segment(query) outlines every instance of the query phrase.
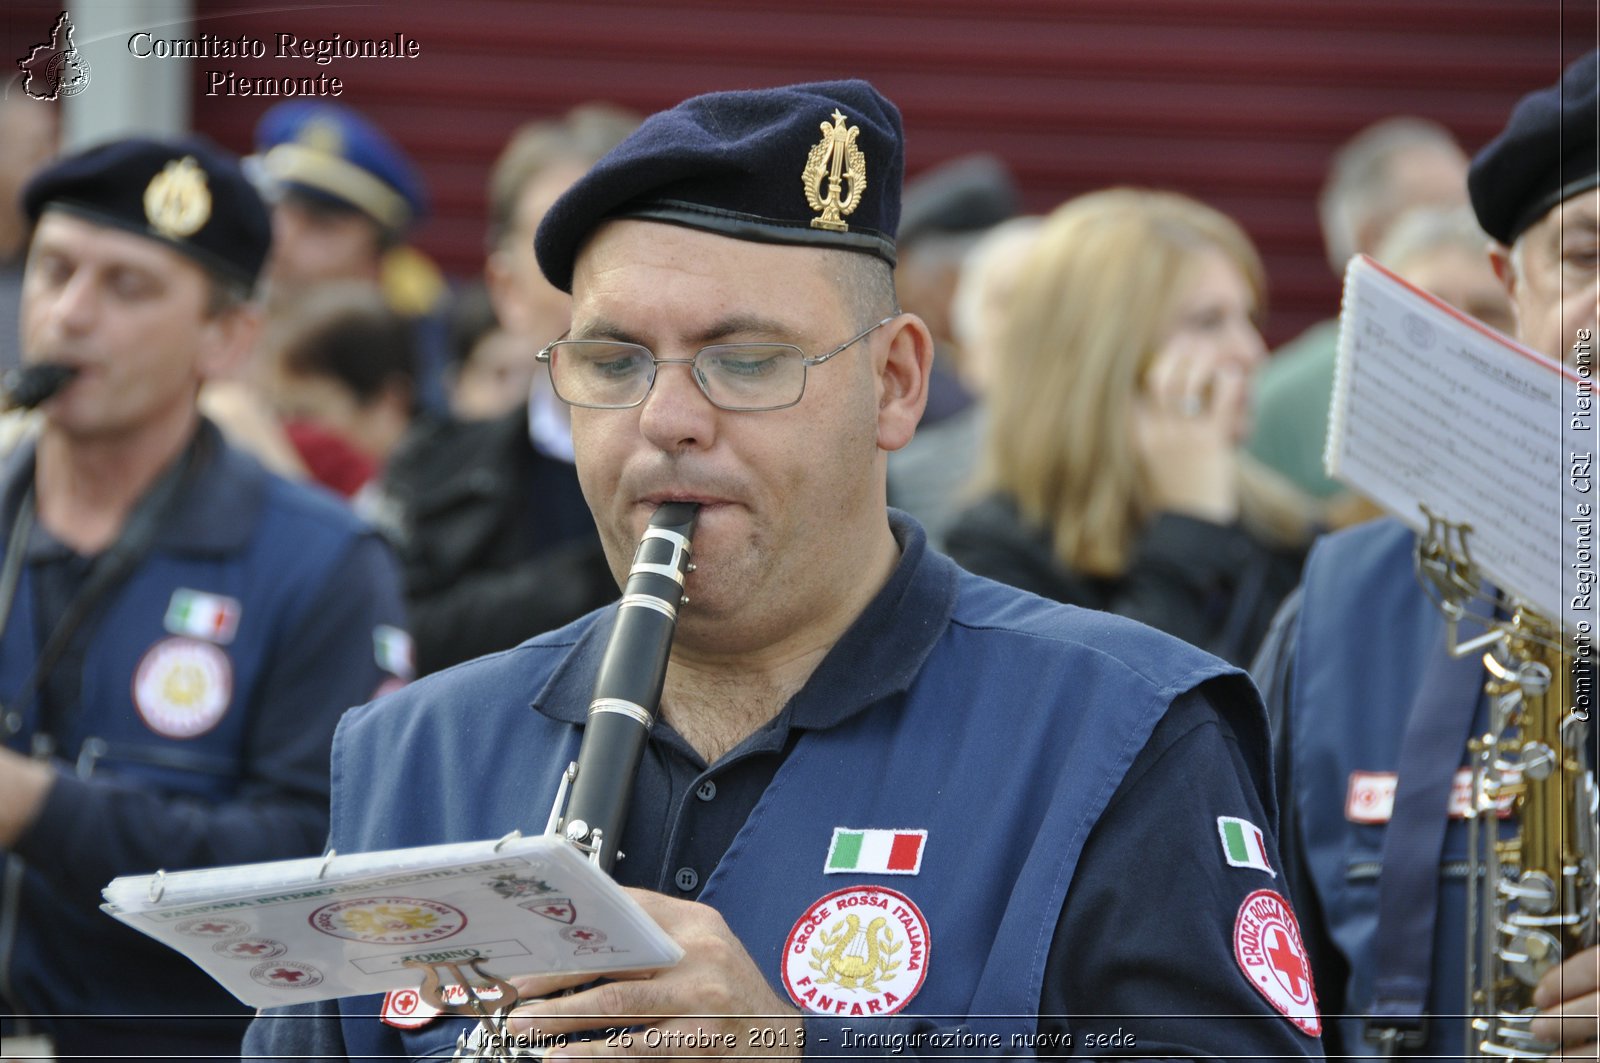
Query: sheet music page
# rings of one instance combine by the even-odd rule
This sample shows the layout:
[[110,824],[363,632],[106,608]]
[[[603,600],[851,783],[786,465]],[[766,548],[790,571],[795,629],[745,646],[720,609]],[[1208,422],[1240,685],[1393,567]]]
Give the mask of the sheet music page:
[[495,977],[568,972],[601,973],[672,966],[683,952],[617,884],[563,839],[541,836],[189,871],[166,876],[118,877],[104,891],[106,913],[188,956],[241,1001],[260,1008],[420,987],[426,972],[407,960],[430,964],[456,963],[464,973],[475,956]]
[[1470,525],[1471,558],[1488,580],[1550,617],[1562,616],[1569,632],[1593,623],[1592,493],[1593,420],[1579,421],[1577,406],[1592,410],[1592,380],[1516,343],[1410,285],[1365,256],[1357,256],[1346,272],[1335,386],[1325,462],[1331,475],[1367,496],[1419,532],[1427,527],[1422,507],[1447,520]]

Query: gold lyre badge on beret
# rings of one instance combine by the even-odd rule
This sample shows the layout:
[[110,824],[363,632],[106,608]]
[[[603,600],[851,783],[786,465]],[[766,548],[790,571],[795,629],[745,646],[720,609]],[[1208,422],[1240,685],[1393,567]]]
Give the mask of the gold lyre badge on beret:
[[[842,220],[858,207],[866,186],[865,157],[856,144],[860,131],[860,126],[847,127],[845,116],[835,109],[832,114],[833,122],[823,121],[820,126],[824,140],[810,149],[802,177],[806,199],[811,208],[822,213],[810,221],[811,227],[840,232],[848,231],[848,224]],[[821,194],[824,175],[829,179],[826,195]],[[848,195],[841,196],[844,183],[848,182]]]
[[169,163],[161,172],[151,180],[144,193],[143,204],[148,223],[156,232],[171,239],[180,239],[190,236],[204,226],[211,216],[212,202],[204,171],[192,155]]

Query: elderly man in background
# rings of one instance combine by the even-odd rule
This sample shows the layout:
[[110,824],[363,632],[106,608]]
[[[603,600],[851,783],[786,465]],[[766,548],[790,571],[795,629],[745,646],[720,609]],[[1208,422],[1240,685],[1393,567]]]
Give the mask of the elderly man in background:
[[[1375,254],[1391,227],[1406,211],[1423,206],[1466,206],[1466,157],[1449,132],[1435,122],[1415,117],[1394,117],[1378,122],[1359,133],[1337,151],[1319,199],[1319,215],[1330,268],[1341,278],[1350,257],[1358,253]],[[1255,385],[1254,428],[1247,447],[1252,456],[1283,475],[1312,498],[1325,499],[1345,494],[1344,489],[1324,474],[1322,460],[1333,387],[1337,321],[1332,319],[1318,323],[1269,357]]]

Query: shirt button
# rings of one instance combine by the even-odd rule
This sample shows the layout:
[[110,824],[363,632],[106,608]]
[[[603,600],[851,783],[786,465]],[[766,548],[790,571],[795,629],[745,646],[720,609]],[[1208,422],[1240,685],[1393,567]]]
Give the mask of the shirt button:
[[707,780],[700,785],[696,791],[696,795],[701,801],[710,802],[715,798],[717,791],[716,785],[713,781]]
[[685,892],[693,891],[698,884],[699,876],[693,868],[683,867],[676,872],[675,881],[679,889]]
[[20,732],[22,728],[22,719],[20,714],[14,711],[4,713],[3,722],[4,730],[9,735],[14,735]]

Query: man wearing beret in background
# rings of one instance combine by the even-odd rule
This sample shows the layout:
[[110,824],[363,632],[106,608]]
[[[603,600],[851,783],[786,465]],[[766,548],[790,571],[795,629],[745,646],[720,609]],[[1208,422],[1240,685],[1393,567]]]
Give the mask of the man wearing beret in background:
[[[78,1056],[235,1056],[245,1024],[245,1011],[189,961],[98,912],[101,888],[119,874],[315,854],[327,835],[328,750],[338,713],[407,675],[398,574],[384,544],[329,497],[277,479],[228,446],[195,407],[201,383],[249,349],[259,323],[250,295],[270,241],[269,214],[235,159],[204,143],[132,139],[59,159],[24,189],[23,208],[35,224],[23,286],[21,342],[24,363],[54,363],[72,371],[68,384],[44,403],[42,434],[0,466],[0,810],[0,995],[7,1054]],[[225,922],[192,928],[223,943],[238,937]]]
[[[839,1055],[1309,1055],[1321,1024],[1293,917],[1278,880],[1263,711],[1245,676],[1197,650],[1127,620],[1059,606],[962,572],[885,502],[886,455],[909,441],[924,406],[933,343],[921,319],[896,311],[891,267],[904,156],[899,111],[864,81],[844,81],[702,95],[650,118],[557,201],[538,230],[535,249],[546,277],[574,297],[571,332],[544,350],[555,392],[571,405],[578,475],[619,581],[654,510],[668,500],[700,505],[693,555],[658,716],[649,733],[614,874],[687,953],[679,964],[551,997],[570,982],[522,978],[512,1032],[568,1039],[562,1055],[720,1054],[768,1058]],[[346,852],[538,830],[583,735],[587,705],[616,612],[607,609],[510,650],[439,673],[347,717],[336,740],[333,845]],[[448,1053],[464,1025],[363,997],[266,1014],[247,1037],[247,1056],[417,1058]],[[626,1046],[597,1031],[633,1025]]]
[[[1345,1016],[1329,1031],[1330,1049],[1351,1054],[1412,1053],[1446,1059],[1475,1050],[1465,1027],[1466,826],[1459,812],[1448,813],[1451,779],[1467,763],[1466,736],[1485,732],[1488,718],[1481,653],[1450,661],[1443,616],[1414,575],[1415,536],[1395,520],[1381,520],[1321,540],[1309,559],[1301,591],[1287,602],[1254,668],[1275,722],[1287,876],[1300,903],[1326,1009]],[[1517,337],[1551,358],[1589,358],[1600,323],[1600,110],[1596,90],[1600,51],[1573,62],[1557,85],[1530,94],[1515,107],[1505,130],[1474,159],[1467,180],[1478,221],[1492,239],[1489,256],[1514,305]],[[1542,972],[1532,1002],[1543,1011],[1529,1031],[1537,1041],[1560,1042],[1574,1058],[1595,1059],[1598,951],[1591,946]],[[1592,770],[1595,732],[1583,739]],[[1390,796],[1367,800],[1386,779]]]

